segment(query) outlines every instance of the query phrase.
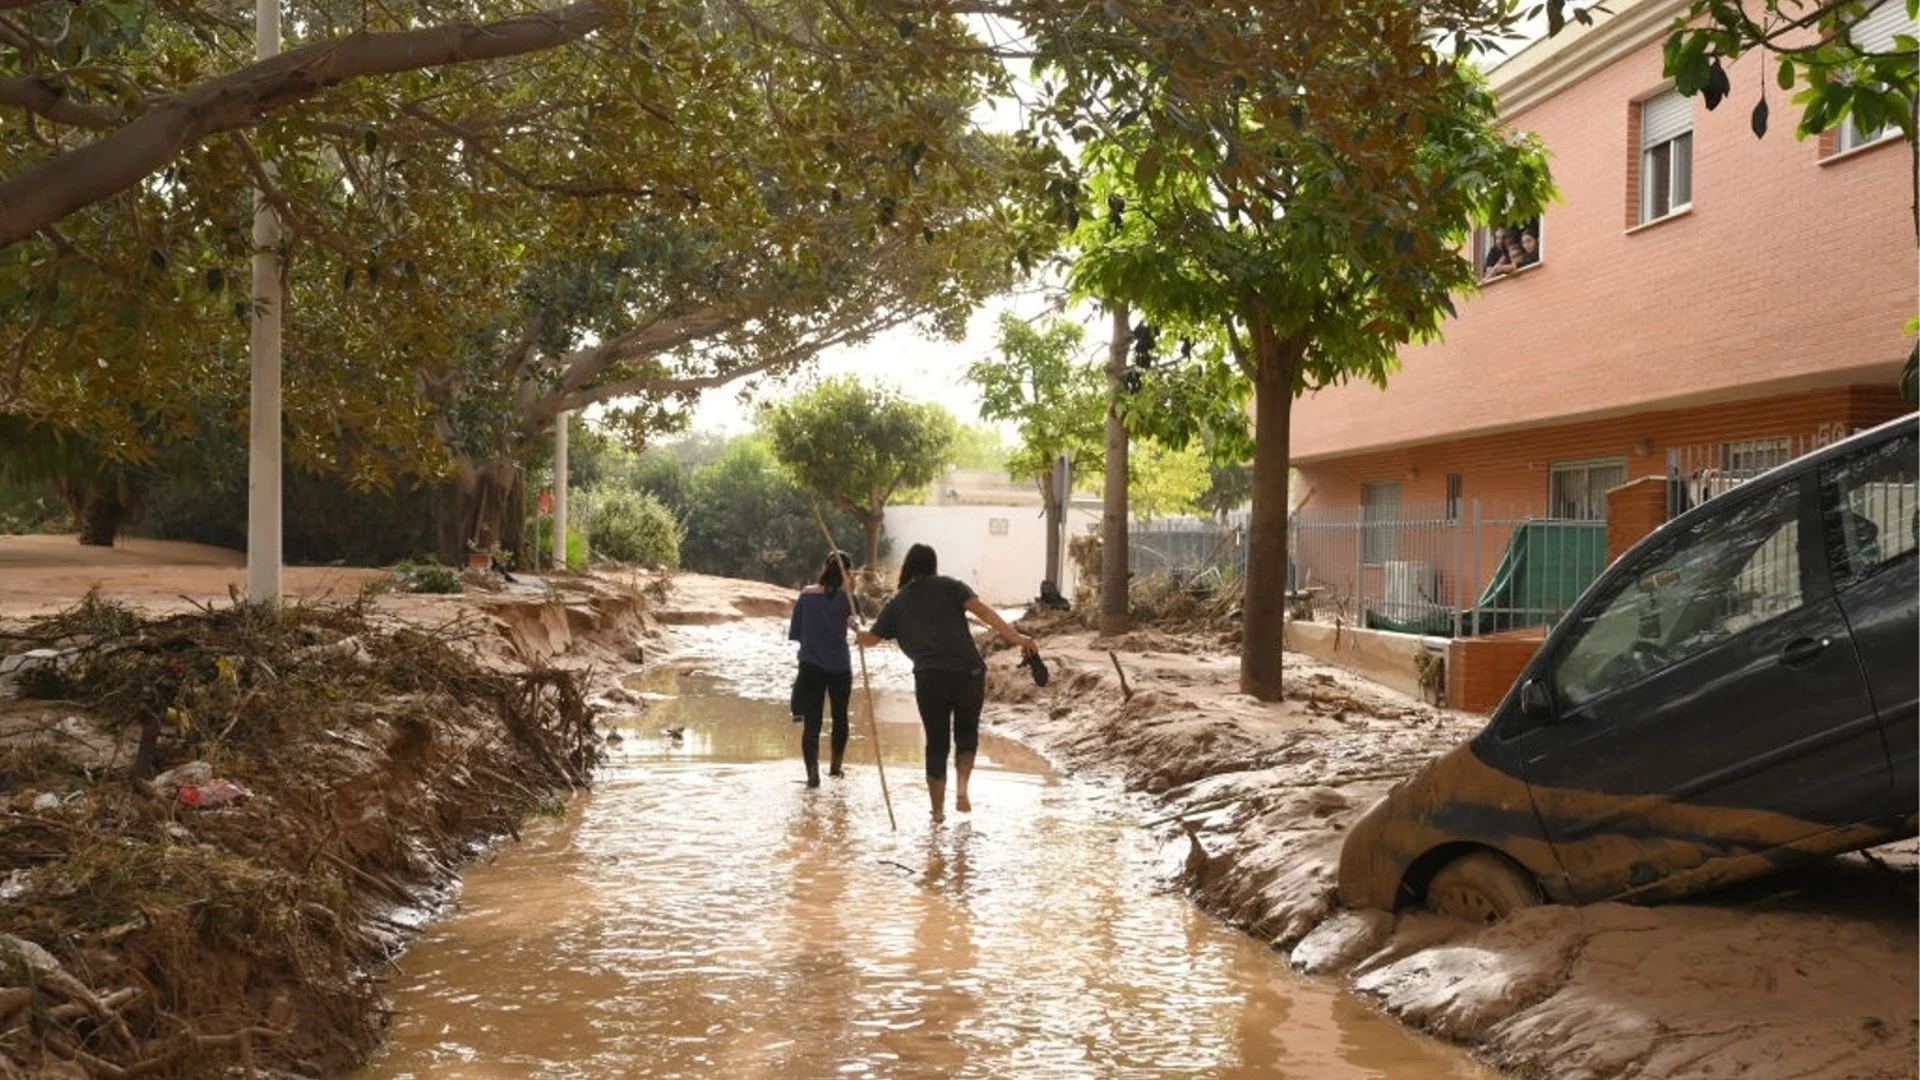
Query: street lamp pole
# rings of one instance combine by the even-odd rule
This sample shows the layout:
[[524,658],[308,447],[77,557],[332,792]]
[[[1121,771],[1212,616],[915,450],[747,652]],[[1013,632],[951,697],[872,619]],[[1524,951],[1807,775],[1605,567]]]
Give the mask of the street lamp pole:
[[[247,553],[247,603],[257,607],[274,607],[281,601],[283,555],[281,341],[283,295],[280,254],[281,224],[264,191],[256,190],[253,227],[250,418]],[[263,61],[280,53],[280,13],[277,0],[256,0],[256,55]]]

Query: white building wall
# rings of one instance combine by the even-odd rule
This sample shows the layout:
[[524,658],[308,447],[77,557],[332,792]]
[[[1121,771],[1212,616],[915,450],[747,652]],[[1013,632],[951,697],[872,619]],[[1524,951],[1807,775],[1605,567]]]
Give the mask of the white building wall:
[[[966,581],[988,604],[1014,607],[1036,598],[1045,569],[1046,533],[1044,514],[1036,507],[956,505],[948,506],[888,506],[883,526],[890,541],[888,563],[896,568],[910,545],[925,542],[937,552],[940,573]],[[1098,512],[1075,508],[1069,512],[1068,536],[1081,534],[1100,521]],[[1074,574],[1069,564],[1061,574],[1071,583]],[[1071,584],[1062,583],[1062,591],[1071,596]]]

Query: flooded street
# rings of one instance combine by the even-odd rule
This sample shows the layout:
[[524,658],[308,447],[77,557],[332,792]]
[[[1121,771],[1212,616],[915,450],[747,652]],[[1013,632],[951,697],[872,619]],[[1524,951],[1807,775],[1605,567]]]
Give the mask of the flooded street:
[[1052,774],[1038,755],[984,733],[970,814],[930,827],[920,766],[920,734],[899,655],[876,650],[873,679],[897,830],[890,829],[857,686],[848,777],[808,791],[784,701],[790,651],[774,632],[755,639],[738,627],[688,630],[677,654],[629,682],[650,700],[646,712],[625,718],[595,791],[468,872],[458,905],[402,956],[390,985],[395,1008],[390,1047],[363,1076],[383,1080],[454,1077],[1001,1077],[1434,1078],[1493,1077],[1456,1050],[1409,1033],[1331,985],[1294,976],[1278,953],[1206,916],[1166,883],[1185,851],[1152,844],[1145,804]]

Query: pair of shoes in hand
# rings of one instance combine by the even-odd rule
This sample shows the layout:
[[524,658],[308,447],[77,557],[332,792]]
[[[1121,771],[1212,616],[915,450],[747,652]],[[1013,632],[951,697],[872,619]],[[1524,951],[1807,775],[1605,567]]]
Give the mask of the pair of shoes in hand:
[[1042,687],[1046,686],[1050,678],[1050,672],[1037,650],[1026,652],[1017,666],[1028,668],[1035,684]]

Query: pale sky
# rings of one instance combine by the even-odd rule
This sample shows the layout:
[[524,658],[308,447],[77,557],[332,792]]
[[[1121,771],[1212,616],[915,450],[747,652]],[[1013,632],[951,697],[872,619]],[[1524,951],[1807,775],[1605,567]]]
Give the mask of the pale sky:
[[[783,399],[819,379],[849,374],[896,391],[908,400],[940,403],[965,424],[979,424],[979,393],[964,377],[969,364],[994,354],[994,326],[1001,311],[1012,310],[1028,318],[1045,308],[1045,304],[1033,295],[997,297],[976,311],[970,321],[968,335],[961,343],[926,339],[908,328],[897,328],[860,347],[830,350],[799,372],[779,382],[763,382],[752,394],[752,401],[742,404],[738,385],[706,391],[693,415],[692,430],[736,435],[750,430],[756,404]],[[1104,336],[1104,323],[1088,326],[1089,343]]]

